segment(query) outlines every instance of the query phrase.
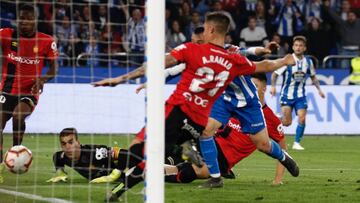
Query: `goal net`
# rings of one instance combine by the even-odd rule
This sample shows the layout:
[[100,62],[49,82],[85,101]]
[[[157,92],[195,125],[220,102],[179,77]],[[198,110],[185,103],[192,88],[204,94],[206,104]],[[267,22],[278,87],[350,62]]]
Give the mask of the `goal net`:
[[[165,10],[165,2],[148,1],[152,8],[146,8],[144,0],[78,1],[61,0],[57,1],[9,1],[5,0],[0,2],[1,56],[0,61],[3,65],[11,60],[18,60],[16,68],[28,67],[21,62],[32,63],[33,58],[25,59],[29,51],[36,57],[45,57],[44,69],[39,64],[36,68],[45,76],[51,68],[51,58],[46,50],[42,50],[43,40],[37,33],[35,45],[28,47],[22,46],[24,30],[19,29],[19,23],[28,23],[28,16],[23,14],[21,8],[26,3],[35,7],[35,30],[53,37],[56,44],[55,48],[58,52],[58,74],[45,84],[35,109],[25,120],[26,128],[22,144],[32,151],[33,160],[27,173],[21,174],[14,174],[3,168],[0,173],[3,181],[0,185],[0,202],[103,202],[107,193],[121,183],[122,176],[114,183],[88,183],[101,175],[112,174],[111,170],[118,167],[118,152],[129,148],[136,135],[147,122],[147,140],[154,140],[146,150],[145,157],[149,163],[144,171],[150,171],[153,180],[147,180],[121,195],[122,200],[128,202],[163,202],[163,162],[159,161],[163,159],[163,139],[150,139],[153,135],[163,137],[163,95],[158,90],[162,82],[157,77],[162,74],[164,48],[159,48],[164,42],[165,36],[162,30]],[[137,94],[136,89],[140,84],[146,81],[144,77],[134,80],[125,81],[116,87],[95,87],[94,83],[128,73],[145,63],[154,66],[148,73],[148,88]],[[3,154],[13,146],[13,125],[20,125],[9,119],[3,131]],[[79,137],[68,141],[59,135],[64,128],[76,128]],[[34,74],[18,76],[17,72],[11,73],[6,69],[2,78],[6,80],[5,76],[34,78]],[[8,42],[18,42],[17,50],[8,50]],[[15,94],[14,106],[22,101],[20,94]],[[130,168],[129,163],[125,163],[123,174]],[[59,167],[64,169],[65,174],[59,174]],[[16,34],[7,36],[4,31]],[[19,87],[22,80],[15,80]],[[98,163],[107,158],[108,162]],[[148,22],[156,26],[151,27]],[[4,111],[4,104],[0,110]],[[75,147],[81,145],[80,149]]]

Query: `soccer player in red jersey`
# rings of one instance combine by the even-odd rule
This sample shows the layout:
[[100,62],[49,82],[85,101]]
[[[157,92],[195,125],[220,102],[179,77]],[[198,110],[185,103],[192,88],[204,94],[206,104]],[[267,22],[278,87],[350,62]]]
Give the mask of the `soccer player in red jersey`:
[[[2,52],[2,77],[0,87],[0,111],[1,115],[0,144],[0,163],[2,163],[3,155],[3,138],[2,133],[8,120],[11,118],[13,119],[13,145],[20,145],[25,131],[25,118],[29,116],[33,111],[37,103],[39,96],[43,89],[43,85],[54,77],[57,69],[56,60],[58,53],[56,44],[54,40],[51,36],[36,31],[36,12],[34,6],[27,4],[20,6],[18,20],[18,29],[4,28],[0,29],[0,41]],[[49,60],[49,69],[45,75],[41,75],[45,59]],[[3,167],[3,164],[0,164],[0,174]],[[2,181],[1,174],[0,181]]]
[[[293,57],[288,57],[275,61],[265,61],[261,62],[256,65],[246,58],[235,53],[229,53],[224,48],[225,38],[229,25],[229,18],[220,13],[210,13],[206,18],[204,26],[204,40],[208,43],[200,45],[192,43],[183,44],[174,49],[170,54],[165,57],[165,66],[170,67],[180,63],[186,63],[186,68],[182,73],[181,78],[177,85],[175,90],[166,103],[165,114],[165,156],[172,154],[174,147],[190,139],[199,138],[207,123],[211,108],[216,99],[220,96],[228,84],[237,76],[251,74],[256,71],[261,72],[266,72],[274,70],[281,66],[281,64],[293,64]],[[107,201],[117,201],[117,198],[127,190],[142,180],[139,178],[136,180],[132,177],[138,177],[143,173],[144,164],[142,163],[134,169],[133,174],[123,182],[116,186],[106,198]]]
[[[240,122],[234,118],[231,118],[225,128],[217,132],[215,139],[215,141],[218,151],[218,158],[220,171],[222,175],[228,175],[232,167],[251,154],[257,149],[256,145],[252,142],[248,134],[243,133],[241,129]],[[252,79],[258,90],[259,99],[262,105],[264,115],[269,137],[278,143],[282,149],[286,150],[285,138],[281,121],[266,104],[264,98],[264,94],[266,90],[266,75],[262,73],[258,73],[253,75]],[[200,167],[190,163],[185,162],[174,166],[166,166],[166,174],[172,174],[165,177],[167,182],[188,183],[196,179],[208,178],[210,174],[207,165]],[[282,184],[282,179],[284,172],[284,166],[278,162],[277,164],[275,177],[272,184],[274,185],[278,185]]]

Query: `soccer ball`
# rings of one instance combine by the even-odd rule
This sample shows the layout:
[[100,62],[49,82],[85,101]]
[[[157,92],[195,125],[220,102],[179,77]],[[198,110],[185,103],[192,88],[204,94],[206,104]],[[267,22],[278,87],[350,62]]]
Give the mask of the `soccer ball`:
[[16,145],[11,148],[6,152],[4,160],[7,169],[11,172],[17,174],[21,174],[27,172],[32,162],[32,152],[26,147],[22,145]]

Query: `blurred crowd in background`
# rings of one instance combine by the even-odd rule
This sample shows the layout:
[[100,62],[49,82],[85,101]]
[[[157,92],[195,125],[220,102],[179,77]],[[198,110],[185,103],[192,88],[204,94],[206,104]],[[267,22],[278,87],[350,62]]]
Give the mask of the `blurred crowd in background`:
[[[226,42],[244,47],[253,46],[264,46],[270,41],[277,41],[281,46],[275,55],[283,55],[291,51],[292,37],[300,34],[306,36],[308,41],[308,49],[307,54],[315,56],[320,63],[325,56],[333,54],[359,56],[360,36],[360,21],[358,17],[360,9],[360,0],[166,0],[166,50],[168,51],[180,44],[190,40],[191,34],[196,27],[202,26],[207,12],[216,11],[222,12],[231,18],[230,30],[226,38]],[[89,58],[89,56],[97,56],[105,60],[80,60],[80,65],[108,66],[112,59],[117,59],[114,65],[125,65],[121,62],[130,62],[136,65],[142,63],[145,44],[144,0],[88,0],[60,0],[56,1],[44,0],[37,0],[36,4],[38,12],[38,30],[56,37],[57,42],[61,55],[70,58],[61,65],[79,65],[77,59],[81,54]],[[0,1],[1,27],[16,27],[16,17],[17,5],[11,1]]]

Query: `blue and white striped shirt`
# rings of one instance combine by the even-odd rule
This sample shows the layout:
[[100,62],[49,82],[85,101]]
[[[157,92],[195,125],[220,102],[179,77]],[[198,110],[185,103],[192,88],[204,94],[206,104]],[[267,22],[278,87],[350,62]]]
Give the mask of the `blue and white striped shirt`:
[[247,106],[253,99],[257,99],[258,100],[257,90],[255,84],[251,81],[251,76],[247,75],[245,76],[239,76],[234,79],[225,90],[223,94],[223,98],[227,101],[233,103],[231,104],[239,108]]
[[310,58],[305,56],[301,59],[297,58],[295,54],[293,54],[294,59],[295,57],[296,64],[293,66],[285,66],[275,71],[276,75],[282,75],[283,77],[283,81],[281,91],[281,98],[290,99],[295,99],[300,98],[305,96],[305,84],[307,76],[308,75],[313,76],[316,74],[315,71],[314,66]]
[[[251,81],[251,76],[247,75],[243,76],[239,76],[234,79],[225,90],[222,96],[223,96],[224,100],[230,102],[235,106],[240,108],[243,107],[247,106],[251,100],[256,99],[258,100],[257,90],[255,84]],[[255,54],[255,50],[249,51],[249,49],[241,48],[238,51],[238,53],[245,56],[249,55],[253,55]],[[225,48],[227,48],[226,45]]]

